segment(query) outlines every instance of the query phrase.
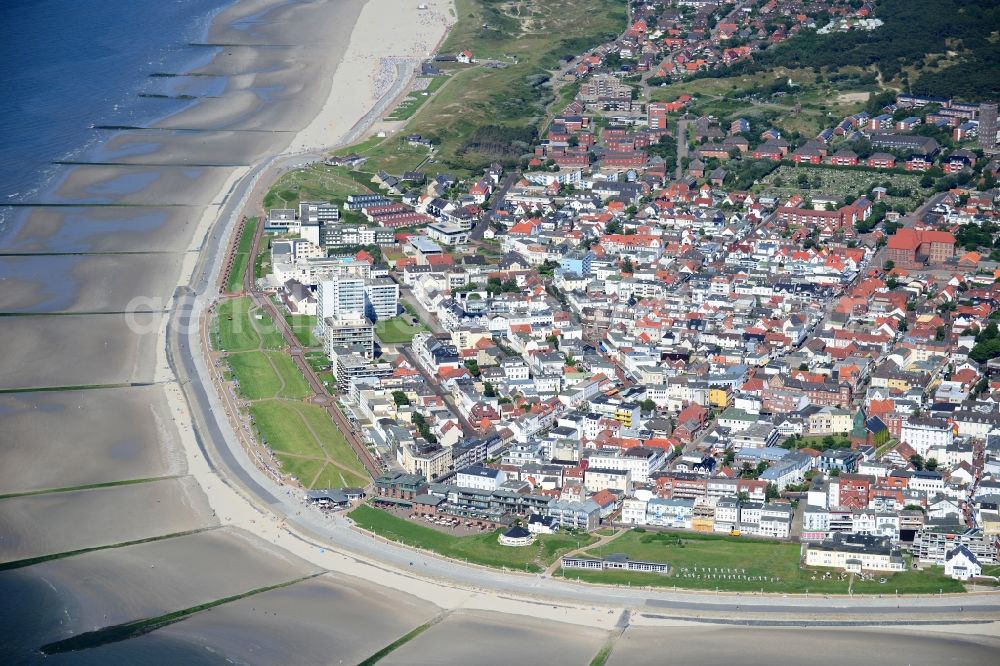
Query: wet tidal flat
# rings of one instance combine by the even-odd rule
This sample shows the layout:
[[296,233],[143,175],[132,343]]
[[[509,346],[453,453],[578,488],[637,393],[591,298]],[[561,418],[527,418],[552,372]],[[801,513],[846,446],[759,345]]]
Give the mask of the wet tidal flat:
[[211,646],[212,651],[239,663],[268,664],[356,664],[374,654],[398,638],[429,620],[438,613],[437,607],[398,590],[393,590],[333,573],[240,600],[192,617],[156,632],[157,637],[194,645]]
[[5,239],[5,252],[20,254],[80,253],[182,252],[187,250],[205,207],[102,207],[67,206],[63,207],[34,206],[21,208],[7,208],[0,211],[8,221],[10,231]]
[[29,388],[62,387],[148,383],[154,380],[159,331],[165,315],[131,313],[123,314],[15,316],[3,317],[0,327],[0,348],[5,352],[0,358],[0,390]]
[[0,544],[0,563],[17,561],[86,549],[107,546],[210,527],[216,524],[201,487],[191,477],[181,477],[136,484],[105,487],[83,490],[16,497],[0,500],[0,533],[4,537]]
[[184,473],[185,466],[175,419],[177,415],[171,412],[161,385],[139,387],[70,391],[14,393],[0,394],[0,417],[5,433],[0,450],[0,495],[157,477]]
[[97,551],[70,558],[50,561],[24,569],[0,573],[0,590],[30,587],[30,580],[43,581],[59,600],[41,612],[19,618],[17,630],[30,637],[34,648],[100,628],[154,618],[295,579],[317,572],[315,567],[260,539],[239,530],[223,528],[119,548]]
[[180,272],[183,254],[154,253],[147,254],[68,255],[52,256],[0,256],[0,282],[4,287],[0,292],[0,313],[14,312],[31,313],[107,313],[143,310],[162,310],[168,308]]

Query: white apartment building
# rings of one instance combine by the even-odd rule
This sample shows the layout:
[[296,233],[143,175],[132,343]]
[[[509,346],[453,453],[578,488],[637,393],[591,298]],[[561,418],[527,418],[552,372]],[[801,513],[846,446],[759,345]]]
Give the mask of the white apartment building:
[[830,484],[817,484],[815,481],[811,486],[807,493],[807,505],[810,506],[820,507],[825,509],[829,506],[828,501],[828,493],[827,486]]
[[515,358],[506,359],[502,362],[501,367],[507,379],[513,381],[523,381],[529,379],[530,374],[528,365],[523,360]]
[[627,498],[623,500],[621,517],[621,521],[627,524],[642,525],[646,524],[647,505],[649,500],[637,498]]
[[900,441],[910,445],[921,457],[926,457],[929,449],[950,446],[954,439],[952,426],[946,421],[941,419],[922,417],[911,417],[902,425],[900,437]]
[[694,509],[694,500],[651,498],[647,504],[645,524],[664,527],[681,528],[691,528]]
[[830,522],[830,513],[825,507],[811,506],[807,506],[803,513],[803,524],[802,528],[803,534],[810,533],[822,534],[824,535],[829,532]]
[[456,483],[459,487],[491,491],[495,490],[508,480],[505,471],[490,468],[478,465],[473,465],[457,471],[456,476]]
[[911,473],[907,486],[908,490],[923,491],[930,497],[935,494],[943,492],[945,485],[942,476],[936,472],[919,471]]
[[753,532],[759,527],[763,510],[764,504],[759,502],[747,502],[740,507],[740,522],[741,526],[750,526],[754,528]]
[[740,502],[736,499],[721,499],[716,503],[715,510],[714,532],[729,532],[734,529],[737,529],[740,521]]
[[875,571],[902,571],[905,567],[905,562],[898,549],[894,547],[886,540],[875,537],[856,536],[842,537],[838,537],[819,544],[810,545],[806,550],[805,565],[810,566],[831,567],[856,572],[864,570]]
[[589,457],[589,467],[619,470],[628,470],[631,474],[631,480],[635,483],[648,483],[651,474],[662,468],[665,461],[664,450],[641,446],[619,452],[611,453],[598,452]]
[[447,472],[452,463],[452,450],[447,447],[431,446],[420,448],[413,444],[402,445],[397,455],[397,460],[408,474],[419,474],[430,482]]
[[773,538],[787,539],[790,534],[793,512],[790,505],[776,504],[775,505],[767,504],[761,510],[759,525],[757,534],[761,536],[765,536]]
[[[323,322],[326,318],[343,319],[353,319],[365,317],[375,321],[396,316],[398,309],[399,285],[387,278],[371,279],[341,276],[319,283],[317,291],[317,307],[318,321]],[[322,322],[319,329],[323,330]]]
[[332,280],[338,277],[359,277],[365,279],[371,277],[371,264],[351,258],[335,257],[291,258],[287,255],[272,253],[272,279],[274,283],[282,284],[290,279],[294,279],[308,286],[316,285],[327,280]]
[[369,281],[364,287],[366,315],[374,321],[391,318],[397,315],[399,308],[399,285],[389,278],[377,278]]
[[339,277],[334,279],[321,282],[318,286],[317,293],[317,311],[320,320],[331,318],[337,319],[358,318],[365,314],[365,295],[364,290],[365,280],[361,278]]
[[852,514],[852,533],[886,537],[894,541],[899,541],[900,522],[898,514],[892,513],[884,513],[872,511],[857,511]]
[[610,490],[625,493],[631,489],[631,475],[629,470],[623,469],[608,469],[593,467],[588,467],[584,474],[584,486],[587,491],[591,493],[596,493],[602,490]]

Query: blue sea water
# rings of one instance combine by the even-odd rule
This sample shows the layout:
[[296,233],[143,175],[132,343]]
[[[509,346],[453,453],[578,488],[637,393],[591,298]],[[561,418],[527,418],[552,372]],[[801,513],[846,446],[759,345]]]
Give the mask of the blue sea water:
[[[212,57],[212,49],[188,44],[204,41],[211,18],[235,0],[0,0],[0,204],[38,199],[39,191],[53,170],[52,161],[72,159],[107,133],[92,129],[93,125],[142,125],[181,109],[192,101],[140,97],[140,93],[176,95],[178,79],[150,77],[151,72],[184,72]],[[186,94],[204,94],[226,82],[217,79],[187,80],[201,86],[182,90]]]

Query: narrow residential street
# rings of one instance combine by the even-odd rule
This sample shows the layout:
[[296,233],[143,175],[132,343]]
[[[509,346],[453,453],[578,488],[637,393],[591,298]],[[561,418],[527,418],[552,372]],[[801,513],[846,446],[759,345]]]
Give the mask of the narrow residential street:
[[689,152],[689,148],[687,138],[689,121],[691,120],[683,117],[678,120],[676,140],[677,144],[677,161],[675,169],[675,178],[680,179],[684,172],[683,163]]

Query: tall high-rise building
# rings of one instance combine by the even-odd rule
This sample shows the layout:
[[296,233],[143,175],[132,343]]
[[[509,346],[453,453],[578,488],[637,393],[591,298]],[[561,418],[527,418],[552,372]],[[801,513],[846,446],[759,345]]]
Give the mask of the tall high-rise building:
[[374,326],[370,320],[362,316],[357,318],[347,318],[343,319],[327,318],[324,322],[324,330],[323,334],[325,350],[330,358],[339,357],[339,350],[344,347],[356,351],[367,358],[372,358],[374,351]]
[[397,315],[399,304],[399,285],[390,279],[386,278],[377,278],[368,281],[365,286],[366,308],[366,315],[373,321],[390,318]]
[[336,278],[319,283],[317,291],[317,308],[318,320],[322,322],[327,318],[343,319],[363,317],[366,313],[365,298],[365,280],[360,278],[342,277],[334,277]]
[[978,113],[979,117],[978,138],[979,145],[985,152],[995,152],[997,143],[997,126],[998,104],[994,102],[980,104]]
[[648,104],[647,109],[649,130],[666,130],[667,126],[667,105],[664,103],[654,103]]
[[348,319],[367,318],[373,322],[396,316],[399,302],[399,285],[388,278],[377,278],[365,279],[357,277],[334,276],[333,279],[320,282],[317,289],[317,309],[319,334],[323,335],[327,318],[343,320]]

